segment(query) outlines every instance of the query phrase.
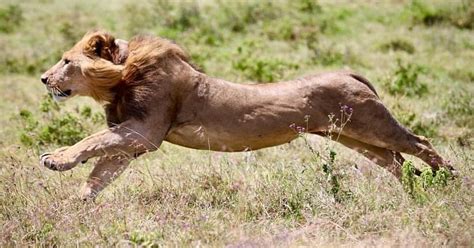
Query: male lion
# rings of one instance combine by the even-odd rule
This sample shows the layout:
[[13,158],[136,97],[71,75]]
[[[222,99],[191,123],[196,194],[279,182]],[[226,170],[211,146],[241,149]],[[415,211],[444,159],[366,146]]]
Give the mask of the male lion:
[[330,124],[328,115],[339,112],[342,104],[354,109],[350,120],[340,132],[337,141],[359,152],[400,178],[403,159],[400,152],[411,154],[421,158],[435,170],[442,166],[453,169],[434,149],[425,137],[415,135],[399,124],[381,102],[373,86],[363,77],[351,72],[343,71],[308,76],[290,81],[270,84],[237,84],[210,77],[194,68],[189,62],[186,54],[179,46],[165,39],[149,36],[134,37],[128,42],[117,39],[104,31],[88,32],[72,49],[66,52],[58,63],[42,75],[41,79],[56,100],[63,100],[76,95],[89,96],[104,105],[109,128],[86,138],[71,147],[64,147],[41,156],[41,164],[53,170],[63,171],[71,169],[79,163],[93,157],[99,157],[82,191],[82,199],[91,199],[125,169],[131,160],[146,152],[156,150],[164,140],[182,146],[198,149],[231,152],[253,150],[287,143],[299,136],[291,126],[303,126],[308,133],[321,135],[328,131]]

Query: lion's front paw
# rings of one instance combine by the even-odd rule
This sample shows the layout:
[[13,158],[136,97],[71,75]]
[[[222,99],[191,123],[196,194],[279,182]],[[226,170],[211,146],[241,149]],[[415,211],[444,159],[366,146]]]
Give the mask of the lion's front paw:
[[40,164],[52,170],[59,171],[63,171],[68,170],[74,167],[77,163],[74,159],[70,158],[64,151],[66,149],[62,148],[52,153],[45,153],[40,156]]

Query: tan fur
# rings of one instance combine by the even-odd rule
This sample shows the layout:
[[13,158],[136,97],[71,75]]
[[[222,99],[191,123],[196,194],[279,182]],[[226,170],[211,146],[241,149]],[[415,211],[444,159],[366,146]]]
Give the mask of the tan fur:
[[351,72],[343,71],[308,76],[290,81],[271,84],[237,84],[210,77],[196,70],[188,61],[186,54],[179,46],[165,39],[149,36],[134,37],[129,43],[116,41],[111,35],[99,31],[86,34],[64,57],[71,59],[70,63],[60,62],[43,75],[49,87],[59,87],[63,91],[71,90],[71,95],[87,95],[104,104],[110,128],[86,138],[73,146],[41,156],[41,164],[55,170],[69,170],[79,162],[96,156],[100,157],[83,191],[83,198],[92,198],[128,165],[129,160],[149,151],[156,150],[163,140],[190,148],[230,152],[252,150],[283,144],[299,137],[294,127],[305,127],[305,132],[321,135],[331,129],[328,115],[339,114],[343,105],[349,105],[353,110],[350,121],[340,132],[336,141],[360,152],[373,161],[387,169],[399,178],[401,174],[400,165],[404,160],[400,152],[408,153],[419,157],[435,169],[442,165],[451,168],[424,137],[414,135],[398,123],[384,106],[369,81],[361,76]]

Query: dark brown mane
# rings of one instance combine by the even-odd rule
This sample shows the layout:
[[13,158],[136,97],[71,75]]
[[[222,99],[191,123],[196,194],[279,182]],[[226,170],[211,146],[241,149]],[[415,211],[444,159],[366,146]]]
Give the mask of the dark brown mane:
[[[129,48],[129,55],[125,62],[122,73],[123,77],[121,82],[111,89],[115,96],[107,108],[109,109],[108,114],[112,114],[110,122],[119,123],[127,119],[132,118],[143,120],[148,113],[148,109],[150,106],[150,101],[155,97],[160,87],[160,83],[167,83],[167,78],[175,72],[173,70],[176,64],[184,61],[192,66],[186,53],[176,44],[168,40],[162,38],[145,35],[135,37],[129,41],[128,50]],[[113,113],[113,109],[116,109],[116,114]],[[112,117],[116,116],[114,121]]]

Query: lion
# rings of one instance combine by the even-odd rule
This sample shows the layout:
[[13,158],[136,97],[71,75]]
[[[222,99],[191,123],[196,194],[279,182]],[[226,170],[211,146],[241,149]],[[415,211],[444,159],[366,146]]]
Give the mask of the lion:
[[41,155],[40,163],[50,169],[60,171],[70,170],[80,163],[94,157],[99,157],[81,192],[82,199],[93,199],[129,165],[130,161],[147,152],[157,150],[163,141],[190,148],[226,152],[249,151],[288,143],[298,137],[300,132],[324,136],[331,128],[330,115],[342,111],[350,113],[350,119],[338,133],[336,141],[358,152],[387,170],[400,180],[403,161],[402,152],[419,157],[435,170],[442,167],[455,171],[435,150],[426,138],[414,134],[397,122],[381,101],[375,89],[367,79],[351,71],[339,71],[307,76],[288,81],[269,84],[238,84],[208,76],[191,64],[188,55],[176,44],[164,38],[144,35],[134,37],[129,41],[117,39],[105,31],[93,31],[88,33],[68,51],[64,53],[61,60],[41,76],[41,80],[55,99],[61,101],[77,96],[89,96],[104,106],[108,129],[96,133],[69,147],[60,148],[53,152]]

